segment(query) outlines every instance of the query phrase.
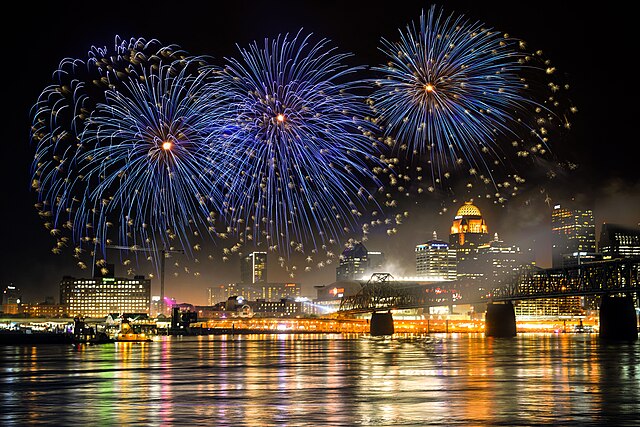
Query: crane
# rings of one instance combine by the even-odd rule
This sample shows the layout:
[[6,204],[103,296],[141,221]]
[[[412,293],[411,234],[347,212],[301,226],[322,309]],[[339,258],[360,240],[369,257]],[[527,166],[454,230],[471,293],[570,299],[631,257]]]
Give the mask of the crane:
[[110,245],[106,245],[106,249],[114,249],[131,251],[135,251],[156,253],[160,253],[161,257],[160,258],[160,304],[159,311],[164,314],[165,310],[164,293],[165,265],[165,259],[167,253],[179,253],[184,254],[184,250],[178,249],[168,249],[164,248],[158,249],[133,246]]

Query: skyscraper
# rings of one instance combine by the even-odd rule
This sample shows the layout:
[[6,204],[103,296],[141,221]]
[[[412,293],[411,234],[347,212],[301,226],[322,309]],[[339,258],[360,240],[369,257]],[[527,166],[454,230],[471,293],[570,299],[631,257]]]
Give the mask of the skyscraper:
[[478,276],[469,263],[469,256],[471,252],[479,246],[489,242],[488,228],[480,210],[470,202],[466,202],[458,210],[452,224],[449,240],[450,248],[456,250],[457,264],[457,279],[472,279]]
[[448,243],[437,239],[437,235],[434,230],[432,240],[427,241],[426,243],[417,245],[415,249],[416,259],[416,272],[418,277],[422,277],[428,280],[456,280],[457,268],[457,261],[455,249],[450,248]]
[[599,251],[602,255],[604,259],[612,259],[619,258],[636,257],[640,256],[640,228],[636,228],[628,227],[616,224],[611,224],[603,223],[601,230],[599,244]]
[[482,273],[488,288],[502,286],[506,284],[516,276],[524,262],[524,258],[521,250],[519,246],[505,243],[504,241],[500,240],[496,232],[493,240],[477,247],[471,255],[474,267],[473,270]]
[[368,267],[366,271],[365,270],[365,275],[370,275],[376,273],[385,272],[385,256],[383,252],[379,251],[367,251]]
[[245,256],[241,261],[241,282],[245,284],[266,283],[267,281],[267,252],[252,252]]
[[552,212],[551,222],[552,228],[552,260],[553,268],[560,268],[580,263],[578,258],[583,257],[591,258],[596,251],[595,224],[592,210],[578,206],[567,206],[555,205]]
[[362,243],[359,243],[347,248],[341,253],[339,265],[336,269],[336,281],[342,281],[357,280],[362,278],[369,267],[368,251]]
[[13,285],[8,285],[3,289],[2,294],[2,298],[0,310],[6,314],[18,314],[20,305],[22,303],[22,299],[20,289]]

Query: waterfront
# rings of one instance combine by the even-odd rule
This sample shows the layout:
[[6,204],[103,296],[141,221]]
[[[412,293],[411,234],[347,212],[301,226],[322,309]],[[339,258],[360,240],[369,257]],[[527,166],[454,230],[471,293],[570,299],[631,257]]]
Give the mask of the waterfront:
[[3,409],[0,420],[1,425],[90,425],[242,425],[250,426],[453,425],[637,425],[640,421],[640,343],[605,343],[595,334],[519,334],[516,338],[501,339],[487,338],[480,334],[395,335],[392,339],[374,339],[363,334],[285,334],[267,335],[163,337],[151,343],[118,343],[90,345],[1,346],[0,399]]

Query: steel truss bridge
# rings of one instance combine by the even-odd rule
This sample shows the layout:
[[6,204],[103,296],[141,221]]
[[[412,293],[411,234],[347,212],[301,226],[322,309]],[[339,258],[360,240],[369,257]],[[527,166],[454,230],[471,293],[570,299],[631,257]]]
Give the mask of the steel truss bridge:
[[337,314],[353,314],[388,310],[393,309],[407,309],[438,305],[447,305],[455,303],[459,295],[450,290],[456,282],[442,282],[430,284],[424,284],[401,282],[395,281],[391,273],[374,273],[368,281],[356,295],[343,297]]
[[441,305],[464,304],[477,304],[491,302],[579,296],[592,296],[636,293],[640,292],[640,257],[595,262],[570,268],[554,269],[542,269],[531,266],[524,269],[506,285],[492,289],[485,297],[463,298],[458,288],[462,284],[458,282],[443,282],[427,284],[396,282],[390,273],[374,273],[357,295],[344,297],[341,302],[338,315],[343,315],[390,310],[394,309],[398,310]]

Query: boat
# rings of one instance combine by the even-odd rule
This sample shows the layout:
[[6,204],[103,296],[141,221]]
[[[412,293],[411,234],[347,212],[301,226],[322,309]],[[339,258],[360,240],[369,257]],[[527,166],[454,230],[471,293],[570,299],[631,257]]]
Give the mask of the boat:
[[574,333],[592,333],[594,332],[594,328],[591,326],[584,326],[582,320],[580,320],[580,324],[574,327]]
[[74,320],[74,325],[72,338],[72,342],[74,345],[81,344],[101,344],[114,342],[114,340],[108,336],[105,332],[97,331],[96,328],[88,326],[82,318],[76,317]]
[[123,319],[119,329],[114,336],[114,341],[119,342],[146,342],[153,341],[153,332],[142,327],[144,325],[133,325],[127,320]]

